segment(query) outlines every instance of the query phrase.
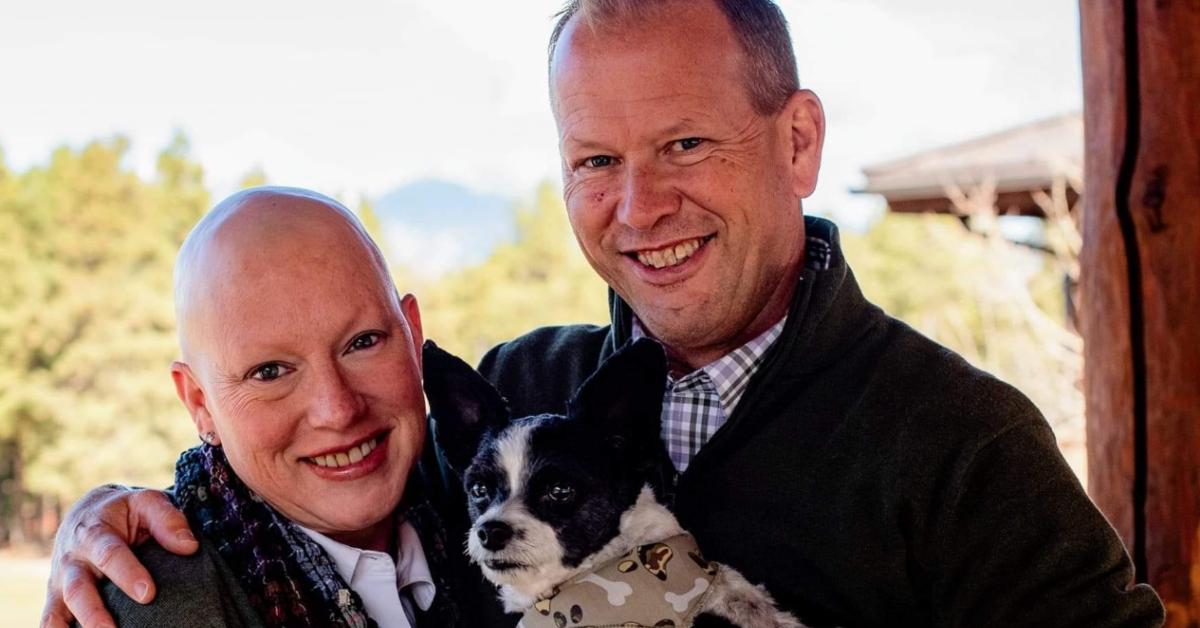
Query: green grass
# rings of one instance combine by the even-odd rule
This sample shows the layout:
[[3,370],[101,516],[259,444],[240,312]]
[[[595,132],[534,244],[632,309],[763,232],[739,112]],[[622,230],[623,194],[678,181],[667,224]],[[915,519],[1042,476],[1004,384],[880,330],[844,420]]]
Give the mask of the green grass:
[[46,581],[49,571],[49,560],[45,558],[18,557],[0,553],[0,610],[0,628],[25,628],[37,626],[44,600]]

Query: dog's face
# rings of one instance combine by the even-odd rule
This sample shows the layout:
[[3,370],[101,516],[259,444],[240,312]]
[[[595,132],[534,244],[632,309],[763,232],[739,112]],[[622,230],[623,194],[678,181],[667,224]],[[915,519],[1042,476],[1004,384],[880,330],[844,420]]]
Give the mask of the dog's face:
[[662,393],[666,375],[665,355],[657,344],[647,339],[618,352],[581,386],[565,415],[543,415],[512,419],[500,394],[470,366],[428,343],[425,350],[425,384],[434,421],[435,438],[451,468],[463,479],[472,526],[468,540],[468,554],[494,583],[545,588],[563,580],[584,560],[617,536],[622,515],[632,508],[651,470],[659,463],[662,447],[659,435]]

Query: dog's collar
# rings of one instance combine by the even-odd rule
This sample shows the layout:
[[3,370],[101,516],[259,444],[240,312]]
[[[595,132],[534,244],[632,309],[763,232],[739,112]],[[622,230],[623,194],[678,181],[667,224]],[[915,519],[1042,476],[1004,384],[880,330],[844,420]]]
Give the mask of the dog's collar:
[[654,543],[639,546],[620,556],[558,586],[525,611],[520,625],[524,628],[555,628],[569,624],[641,626],[671,625],[662,623],[668,619],[678,626],[689,626],[711,591],[711,584],[721,566],[703,558],[693,537],[685,533]]

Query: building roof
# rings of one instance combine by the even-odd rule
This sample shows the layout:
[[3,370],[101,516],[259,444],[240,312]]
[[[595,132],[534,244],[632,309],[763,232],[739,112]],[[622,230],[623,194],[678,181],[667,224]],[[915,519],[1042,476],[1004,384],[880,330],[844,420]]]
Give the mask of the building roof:
[[1034,215],[1042,214],[1028,193],[1034,190],[1049,190],[1055,176],[1070,168],[1078,169],[1082,167],[1084,142],[1082,113],[1075,112],[1013,128],[955,144],[925,151],[903,158],[863,167],[868,182],[860,193],[885,195],[892,210],[905,212],[928,211],[954,211],[946,193],[947,185],[957,185],[964,189],[994,178],[1001,212]]

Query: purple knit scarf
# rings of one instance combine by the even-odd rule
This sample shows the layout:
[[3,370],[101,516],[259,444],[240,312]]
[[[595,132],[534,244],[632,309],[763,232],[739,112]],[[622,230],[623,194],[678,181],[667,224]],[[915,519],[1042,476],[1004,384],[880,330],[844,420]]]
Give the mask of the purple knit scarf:
[[323,550],[292,522],[279,514],[243,483],[231,469],[221,448],[202,445],[182,453],[176,467],[174,499],[193,527],[216,546],[219,554],[238,577],[251,603],[268,627],[322,627],[373,628],[377,625],[366,613],[360,598],[342,579]]

